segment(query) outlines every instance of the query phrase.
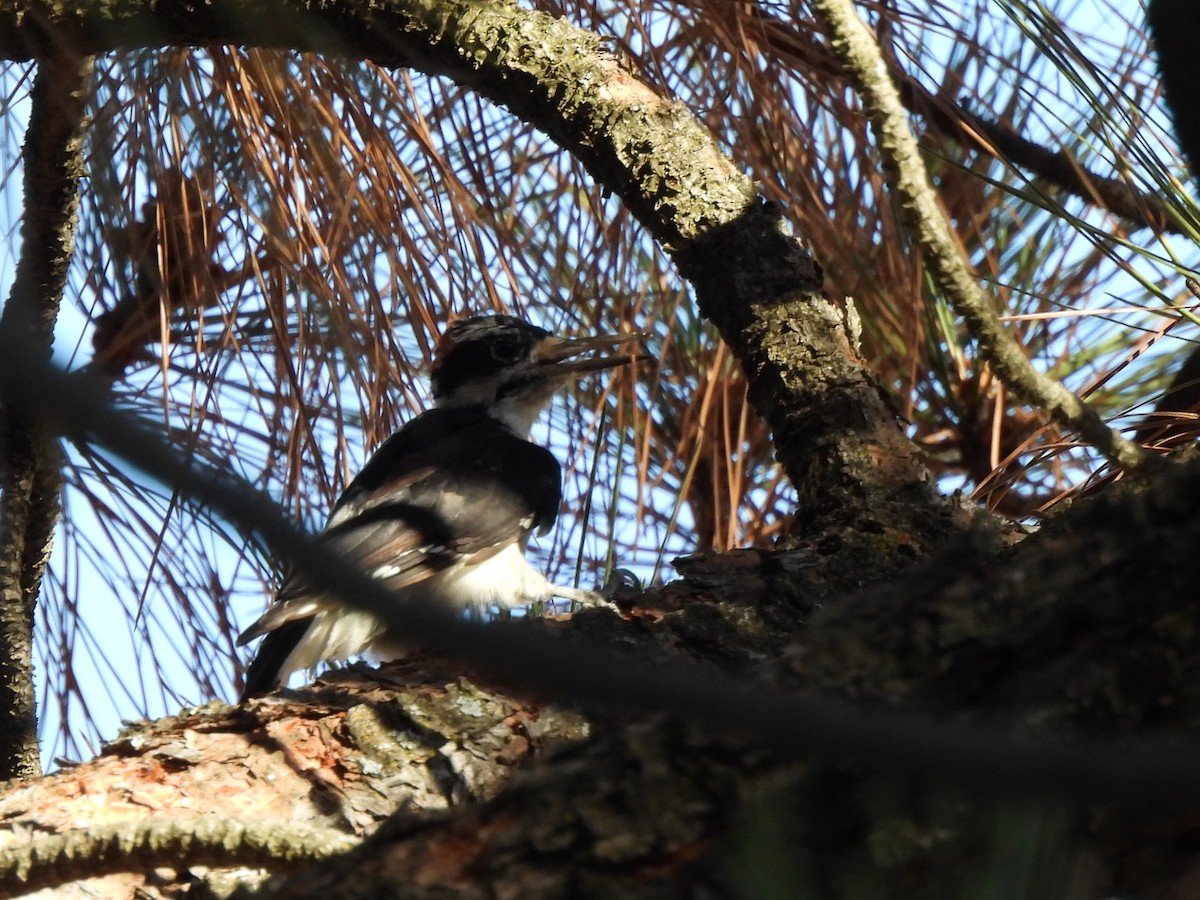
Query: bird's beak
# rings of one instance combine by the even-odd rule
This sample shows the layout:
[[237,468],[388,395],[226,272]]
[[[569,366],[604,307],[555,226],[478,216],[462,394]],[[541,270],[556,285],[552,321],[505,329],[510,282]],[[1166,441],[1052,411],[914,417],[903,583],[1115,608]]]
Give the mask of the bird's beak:
[[[653,359],[651,355],[635,350],[622,352],[617,348],[647,340],[650,335],[643,333],[620,334],[568,339],[552,336],[543,340],[536,350],[536,360],[538,364],[553,368],[556,373],[567,374],[577,374],[617,367]],[[611,350],[607,353],[583,359],[573,359],[579,355],[594,350]]]

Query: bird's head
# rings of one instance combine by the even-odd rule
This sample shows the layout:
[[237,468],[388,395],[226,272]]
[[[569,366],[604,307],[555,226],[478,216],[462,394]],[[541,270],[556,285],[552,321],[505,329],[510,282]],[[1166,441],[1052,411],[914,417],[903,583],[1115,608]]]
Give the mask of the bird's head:
[[[560,338],[515,316],[490,315],[458,319],[445,330],[436,348],[431,374],[434,401],[438,407],[479,407],[524,437],[555,391],[571,379],[588,372],[629,364],[647,358],[644,354],[615,352],[614,348],[644,339],[639,333],[571,339]],[[582,353],[606,348],[613,352],[579,358]]]

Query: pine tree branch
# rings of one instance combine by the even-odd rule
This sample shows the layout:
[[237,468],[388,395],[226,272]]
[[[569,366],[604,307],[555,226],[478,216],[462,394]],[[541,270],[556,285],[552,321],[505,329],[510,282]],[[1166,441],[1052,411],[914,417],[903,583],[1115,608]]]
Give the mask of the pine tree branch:
[[851,0],[814,0],[813,9],[830,33],[835,50],[851,73],[875,132],[889,183],[900,199],[902,213],[925,254],[938,285],[979,343],[980,355],[1007,386],[1024,401],[1047,411],[1053,418],[1076,431],[1113,463],[1131,471],[1142,471],[1153,458],[1118,432],[1108,427],[1098,413],[1060,383],[1036,371],[1017,342],[1007,333],[987,298],[982,293],[935,193],[908,122],[905,109],[874,36],[855,12]]
[[[58,517],[62,475],[57,443],[36,418],[22,413],[9,394],[10,385],[0,383],[0,396],[5,402],[0,414],[0,645],[0,779],[31,777],[39,773],[32,643],[34,608],[49,557],[53,533]],[[73,245],[78,203],[78,184],[83,168],[83,99],[90,65],[81,65],[79,57],[68,55],[40,60],[33,84],[29,125],[23,152],[25,209],[22,230],[22,249],[9,299],[0,318],[0,330],[10,337],[18,335],[44,359],[48,359]]]
[[389,0],[366,7],[350,3],[305,4],[302,0],[167,0],[161,3],[79,1],[66,13],[32,13],[14,0],[0,0],[0,56],[16,57],[46,43],[66,42],[92,53],[168,43],[231,43],[332,53],[447,76],[513,111],[581,160],[595,179],[616,194],[670,254],[694,287],[700,311],[714,323],[747,372],[751,402],[771,428],[780,460],[797,491],[802,528],[816,528],[820,519],[892,521],[915,549],[939,541],[945,522],[930,512],[939,505],[917,450],[903,435],[893,408],[855,348],[855,310],[822,294],[821,270],[775,210],[762,202],[751,179],[738,171],[707,130],[684,105],[662,96],[633,76],[596,36],[567,22],[499,0]]
[[288,863],[325,859],[348,851],[359,843],[355,838],[334,829],[249,822],[211,817],[186,816],[177,818],[127,822],[34,838],[30,841],[0,850],[0,898],[12,897],[82,879],[99,877],[119,872],[146,871],[165,865],[178,870],[197,865],[228,867],[239,866],[276,869]]
[[[223,518],[291,564],[317,589],[330,592],[352,607],[368,610],[413,644],[435,644],[445,656],[470,661],[475,672],[543,698],[593,710],[657,714],[667,712],[726,733],[748,735],[763,746],[789,755],[816,753],[835,760],[852,760],[874,769],[934,770],[993,787],[1052,788],[1087,798],[1118,800],[1132,805],[1193,800],[1200,795],[1200,783],[1193,777],[1197,750],[1193,740],[1042,739],[1015,732],[1006,720],[969,723],[942,719],[913,708],[858,704],[821,696],[801,695],[765,682],[729,676],[696,664],[644,658],[609,644],[555,635],[522,622],[482,624],[467,622],[445,609],[398,604],[381,584],[285,519],[272,500],[250,486],[198,461],[185,459],[152,428],[110,404],[95,377],[65,374],[35,359],[0,333],[0,369],[10,378],[35,380],[41,388],[39,407],[45,415],[77,440],[89,440],[121,456],[146,473],[178,489],[180,496]],[[1181,507],[1185,520],[1195,526],[1193,497],[1200,493],[1200,474],[1188,467],[1169,470],[1153,502]]]

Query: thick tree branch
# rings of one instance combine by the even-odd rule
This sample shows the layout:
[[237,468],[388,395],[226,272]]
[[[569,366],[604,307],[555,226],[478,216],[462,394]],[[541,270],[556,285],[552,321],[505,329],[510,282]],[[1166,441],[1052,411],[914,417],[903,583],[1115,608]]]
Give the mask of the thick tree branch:
[[[53,531],[58,517],[62,476],[56,443],[36,417],[21,412],[10,393],[17,389],[36,394],[36,385],[14,386],[0,378],[0,449],[0,670],[0,780],[39,774],[32,648],[34,608],[49,555]],[[25,341],[42,359],[48,359],[73,244],[78,198],[78,181],[82,172],[84,68],[75,55],[40,60],[32,89],[30,121],[23,152],[25,209],[22,231],[22,249],[10,295],[0,319],[0,329],[8,339]]]
[[[317,588],[338,595],[346,604],[371,611],[409,642],[436,645],[446,656],[470,661],[474,670],[535,695],[595,709],[643,713],[669,712],[724,732],[752,736],[759,744],[790,754],[813,752],[882,769],[938,770],[992,785],[1048,786],[1090,797],[1116,798],[1135,803],[1200,796],[1200,784],[1191,779],[1196,751],[1189,743],[1129,742],[1116,747],[1102,741],[1042,741],[1013,734],[1006,724],[949,724],[911,709],[868,708],[834,699],[802,696],[764,682],[730,677],[695,664],[663,661],[593,641],[562,638],[519,622],[484,625],[467,622],[447,611],[396,604],[385,587],[286,520],[268,497],[210,467],[183,459],[157,433],[129,415],[113,408],[93,378],[58,372],[0,336],[0,358],[5,376],[16,383],[36,382],[42,390],[44,414],[67,432],[105,447],[179,490],[181,496],[227,519],[247,535],[263,541],[274,554],[290,561]],[[1168,502],[1195,495],[1195,474],[1187,471],[1188,488],[1168,489]]]
[[831,34],[834,48],[852,74],[877,137],[890,185],[898,195],[904,216],[923,249],[940,288],[979,342],[980,355],[1015,394],[1074,430],[1113,462],[1132,472],[1143,469],[1153,459],[1112,428],[1090,407],[1061,384],[1036,371],[1017,342],[1007,333],[987,298],[983,294],[952,231],[936,195],[907,122],[906,112],[873,35],[856,13],[850,0],[814,0],[813,8]]
[[[28,892],[35,881],[42,885],[107,876],[106,883],[89,885],[97,896],[140,897],[139,886],[174,896],[165,883],[195,881],[194,866],[250,866],[276,871],[343,852],[394,814],[435,820],[453,806],[479,803],[499,793],[527,759],[584,739],[587,725],[580,716],[515,700],[473,684],[447,666],[412,658],[363,677],[349,670],[330,674],[316,686],[235,708],[216,702],[155,721],[131,724],[95,758],[35,781],[17,784],[0,793],[0,896]],[[261,876],[235,873],[225,879],[259,884]]]
[[700,307],[731,345],[749,376],[751,400],[772,428],[780,459],[799,492],[799,521],[813,528],[820,519],[891,521],[899,533],[937,538],[941,522],[927,512],[936,500],[915,448],[902,436],[894,412],[854,349],[854,312],[822,296],[820,271],[777,214],[758,200],[754,184],[736,169],[685,106],[659,96],[635,78],[602,45],[601,38],[565,22],[503,2],[468,0],[394,0],[366,7],[346,2],[303,3],[298,0],[219,0],[215,2],[82,2],[68,15],[34,12],[8,0],[0,3],[0,55],[18,59],[40,47],[64,42],[90,53],[170,43],[229,43],[319,51],[373,60],[377,64],[413,66],[473,88],[538,127],[583,161],[595,178],[615,193],[673,256],[694,286]]

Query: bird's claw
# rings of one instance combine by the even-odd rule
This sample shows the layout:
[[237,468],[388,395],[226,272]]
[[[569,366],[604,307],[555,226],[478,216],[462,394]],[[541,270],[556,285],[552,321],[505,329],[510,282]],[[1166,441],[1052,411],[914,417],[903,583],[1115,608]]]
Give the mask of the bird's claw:
[[618,568],[611,571],[603,586],[598,590],[585,590],[576,588],[554,587],[554,594],[568,600],[578,609],[606,608],[619,612],[618,604],[641,592],[643,588],[640,581],[630,570]]
[[631,570],[623,568],[616,568],[611,571],[599,593],[605,600],[611,603],[635,593],[639,594],[644,590],[641,581]]

